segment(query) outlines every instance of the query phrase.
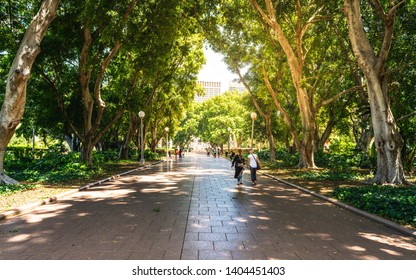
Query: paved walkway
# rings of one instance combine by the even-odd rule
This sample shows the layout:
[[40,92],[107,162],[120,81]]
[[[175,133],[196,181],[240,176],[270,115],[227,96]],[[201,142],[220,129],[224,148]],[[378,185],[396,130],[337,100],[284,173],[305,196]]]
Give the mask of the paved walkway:
[[244,189],[237,189],[229,161],[190,153],[185,159],[160,164],[143,171],[139,171],[70,196],[56,203],[39,207],[32,212],[0,223],[0,259],[82,259],[139,259],[167,259],[172,260],[217,259],[313,259],[317,260],[336,259],[416,259],[416,240],[375,223],[263,176],[259,176],[259,183],[253,188],[246,179]]

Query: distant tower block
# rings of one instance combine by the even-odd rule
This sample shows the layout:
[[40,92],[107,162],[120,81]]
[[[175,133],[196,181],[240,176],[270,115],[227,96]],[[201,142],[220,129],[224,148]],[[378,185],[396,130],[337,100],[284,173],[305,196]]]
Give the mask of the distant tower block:
[[244,85],[240,83],[233,82],[229,84],[229,86],[228,91],[232,92],[233,91],[237,91],[241,93],[245,91],[246,91],[246,89]]
[[198,102],[202,102],[208,99],[221,94],[221,82],[217,82],[201,81],[197,81],[198,85],[200,85],[204,88],[205,92],[205,96],[199,96],[195,95],[195,101]]

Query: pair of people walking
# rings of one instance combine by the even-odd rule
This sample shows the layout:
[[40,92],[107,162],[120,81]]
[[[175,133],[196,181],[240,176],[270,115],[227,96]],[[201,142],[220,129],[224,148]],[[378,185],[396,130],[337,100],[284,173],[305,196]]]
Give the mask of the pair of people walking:
[[[245,159],[243,155],[242,154],[242,150],[238,148],[238,153],[234,157],[232,163],[232,167],[236,168],[235,169],[235,173],[234,178],[238,179],[237,180],[237,185],[239,186],[243,185],[242,179],[245,166]],[[255,154],[253,149],[250,150],[250,154],[248,157],[248,162],[247,166],[250,170],[250,175],[253,185],[257,185],[257,175],[256,173],[258,169],[260,169],[261,165],[260,161],[257,155],[258,154]]]

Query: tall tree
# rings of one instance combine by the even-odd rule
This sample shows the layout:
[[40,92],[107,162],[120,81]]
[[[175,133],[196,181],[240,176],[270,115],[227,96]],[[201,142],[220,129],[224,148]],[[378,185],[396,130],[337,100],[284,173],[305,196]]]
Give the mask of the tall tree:
[[392,46],[391,55],[389,60],[389,64],[392,69],[391,80],[389,84],[389,90],[391,98],[393,112],[405,143],[402,152],[402,158],[405,171],[412,171],[416,157],[416,124],[416,113],[414,104],[416,103],[416,85],[414,82],[416,79],[416,53],[413,51],[416,47],[416,2],[412,1],[408,1],[401,9],[397,16],[397,23],[395,26],[395,39]]
[[[84,41],[80,55],[78,76],[80,84],[83,103],[83,128],[81,132],[75,126],[71,124],[72,128],[82,143],[83,155],[83,160],[90,166],[92,166],[92,152],[94,147],[100,139],[124,113],[124,107],[121,106],[113,119],[108,122],[104,127],[102,124],[102,119],[106,104],[102,97],[102,87],[107,69],[109,65],[118,53],[123,44],[123,40],[127,40],[128,31],[132,31],[127,28],[127,24],[131,14],[136,6],[137,0],[131,0],[126,3],[116,3],[109,5],[102,5],[98,8],[102,9],[98,15],[110,15],[103,17],[91,17],[92,12],[97,10],[95,1],[87,1],[83,12],[82,29]],[[107,8],[112,9],[112,14],[107,9]]]
[[40,46],[43,38],[49,26],[56,16],[56,13],[60,0],[44,0],[39,10],[28,27],[12,64],[8,75],[4,100],[0,113],[0,182],[11,183],[17,182],[4,174],[4,156],[6,148],[8,144],[23,116],[26,100],[26,89],[32,67],[35,60],[40,51]]
[[265,9],[259,5],[257,0],[250,0],[253,6],[260,13],[261,17],[270,28],[283,50],[287,58],[288,65],[290,69],[294,86],[296,90],[297,100],[300,111],[302,126],[302,134],[301,139],[295,139],[300,153],[300,158],[299,167],[315,167],[314,156],[314,140],[316,127],[315,118],[312,111],[311,104],[311,97],[303,84],[305,59],[305,49],[303,45],[304,37],[322,8],[322,6],[317,9],[306,21],[302,18],[307,15],[302,14],[302,7],[299,0],[296,1],[296,5],[297,15],[294,17],[295,21],[295,28],[294,41],[290,42],[281,25],[276,15],[276,8],[271,0],[265,0]]
[[370,1],[374,8],[376,15],[381,21],[384,30],[381,34],[380,45],[372,45],[368,37],[367,32],[369,26],[366,26],[362,17],[361,0],[345,0],[344,5],[344,10],[347,20],[351,44],[359,65],[364,74],[369,98],[375,142],[377,154],[377,170],[372,182],[379,184],[401,184],[406,182],[404,175],[401,157],[401,150],[403,146],[403,141],[398,129],[390,106],[390,102],[388,94],[388,69],[387,62],[393,38],[394,25],[396,17],[397,9],[406,1],[384,1],[387,3],[382,3],[377,0]]
[[[332,26],[339,11],[337,3],[317,0],[293,1],[266,0],[262,1],[252,0],[249,7],[245,1],[229,1],[225,0],[221,3],[218,22],[210,25],[212,29],[216,29],[215,37],[210,41],[229,57],[240,59],[240,64],[251,66],[249,72],[256,72],[250,76],[263,79],[263,88],[269,92],[270,99],[282,116],[299,153],[299,161],[298,166],[302,168],[315,168],[314,154],[318,135],[318,117],[323,107],[337,100],[353,89],[341,90],[352,86],[333,75],[335,69],[345,71],[345,67],[339,67],[341,60],[338,53],[337,42]],[[333,119],[326,124],[327,129],[322,138],[328,137]],[[247,83],[252,83],[257,81],[247,78]],[[239,63],[228,64],[234,70],[234,65]],[[217,44],[218,38],[222,39]],[[219,24],[221,28],[215,28]]]

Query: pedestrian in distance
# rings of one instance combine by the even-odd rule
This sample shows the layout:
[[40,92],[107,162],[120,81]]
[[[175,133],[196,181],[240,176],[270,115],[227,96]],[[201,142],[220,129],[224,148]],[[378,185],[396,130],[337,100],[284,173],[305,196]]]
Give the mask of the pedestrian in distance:
[[254,149],[252,149],[250,150],[250,154],[248,157],[248,165],[250,169],[251,180],[254,186],[255,184],[256,186],[257,176],[256,172],[261,168],[261,164],[257,154],[254,153]]
[[230,160],[233,161],[235,156],[235,152],[233,151],[230,156]]
[[242,150],[240,149],[238,149],[238,153],[234,158],[232,162],[232,166],[230,166],[235,168],[235,173],[234,178],[238,179],[237,180],[237,186],[239,186],[243,185],[242,179],[244,170],[245,163],[245,159],[243,155],[242,154]]

